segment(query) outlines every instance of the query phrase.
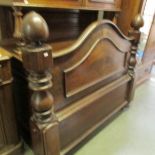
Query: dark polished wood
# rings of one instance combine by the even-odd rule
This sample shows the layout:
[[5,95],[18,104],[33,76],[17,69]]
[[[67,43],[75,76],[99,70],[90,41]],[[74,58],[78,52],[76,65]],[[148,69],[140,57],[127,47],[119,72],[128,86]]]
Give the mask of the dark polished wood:
[[11,8],[7,8],[7,9],[4,7],[0,7],[0,29],[1,33],[0,40],[0,44],[1,46],[1,41],[5,39],[11,38],[14,31],[13,26],[14,25],[13,22],[13,15],[12,10]]
[[[48,39],[48,42],[52,42],[52,44],[54,44],[58,42],[61,42],[70,41],[77,38],[89,24],[96,20],[97,20],[97,16],[98,12],[97,11],[75,10],[55,9],[46,9],[34,8],[34,12],[35,11],[42,15],[47,22],[50,28],[50,35]],[[28,8],[15,7],[12,9],[8,7],[0,7],[0,27],[2,32],[1,33],[1,38],[0,45],[2,46],[5,44],[13,44],[10,38],[15,38],[14,40],[16,41],[17,47],[16,51],[21,51],[19,47],[19,50],[17,46],[21,47],[22,43],[23,44],[21,36],[21,27],[22,25],[21,16],[23,16],[32,9]]]
[[6,54],[8,53],[4,50],[0,48],[0,154],[3,155],[21,155],[22,153],[22,144],[20,140],[19,134],[17,128],[15,113],[15,105],[13,101],[12,86],[12,82],[13,80],[11,72],[10,59],[10,54]]
[[[142,25],[142,20],[139,20],[139,15],[132,24],[131,39],[123,35],[116,25],[109,21],[105,21],[95,22],[91,24],[71,46],[56,51],[52,51],[51,46],[44,44],[43,41],[47,38],[48,32],[46,23],[41,16],[33,12],[32,12],[24,17],[24,21],[23,30],[25,38],[28,42],[26,46],[23,50],[21,62],[16,69],[20,72],[22,63],[29,74],[28,78],[31,97],[31,105],[32,109],[31,114],[31,137],[35,154],[46,155],[57,155],[62,153],[65,154],[77,145],[98,127],[105,122],[124,107],[128,105],[133,98],[134,90],[135,73],[134,69],[136,64],[135,55],[140,34],[139,29]],[[21,72],[17,79],[24,78],[25,75]],[[31,30],[36,29],[29,34],[27,27],[29,25]],[[25,102],[29,107],[29,101]],[[35,18],[39,18],[38,19],[36,24]],[[43,24],[40,25],[41,20]]]
[[[49,90],[52,86],[52,77],[51,73],[52,63],[52,58],[51,47],[47,45],[42,44],[42,41],[45,41],[48,37],[49,34],[48,27],[44,19],[38,14],[34,12],[29,13],[31,14],[26,15],[23,21],[23,32],[25,39],[31,42],[30,46],[25,47],[22,55],[23,59],[24,66],[29,73],[30,73],[28,77],[30,89],[33,91],[31,98],[32,113],[31,122],[31,130],[33,150],[36,155],[59,155],[60,153],[59,135],[58,126],[58,121],[54,113],[54,99],[52,95]],[[35,66],[34,64],[35,61]],[[36,144],[37,141],[37,146]]]
[[[136,64],[136,52],[140,34],[139,29],[142,25],[142,20],[140,16],[137,16],[131,26],[130,37],[125,37],[115,24],[118,24],[118,25],[126,35],[130,27],[130,23],[141,7],[143,1],[127,0],[111,0],[108,2],[104,0],[15,0],[8,0],[4,2],[0,2],[2,14],[0,14],[3,18],[0,23],[3,27],[4,38],[10,38],[14,30],[14,36],[17,40],[7,40],[0,44],[12,53],[10,54],[14,57],[12,61],[13,69],[15,98],[17,107],[20,130],[24,140],[28,142],[36,155],[53,155],[66,154],[99,127],[104,124],[124,107],[128,106],[134,95],[136,74],[135,70]],[[113,20],[115,23],[108,21],[93,22],[97,20],[97,10],[105,11],[104,18]],[[25,42],[25,46],[17,50],[17,43],[21,38],[24,33]],[[39,13],[32,12],[28,14],[32,9]],[[21,32],[21,27],[23,21],[23,32]],[[9,7],[14,5],[14,11]],[[21,15],[25,16],[22,22]],[[146,66],[148,72],[150,67]],[[5,13],[8,18],[5,19]]]

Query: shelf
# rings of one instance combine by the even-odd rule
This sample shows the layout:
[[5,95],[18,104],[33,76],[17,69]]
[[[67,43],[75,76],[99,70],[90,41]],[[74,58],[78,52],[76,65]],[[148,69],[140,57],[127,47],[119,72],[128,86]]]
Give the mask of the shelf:
[[96,2],[90,3],[84,4],[86,3],[81,0],[66,0],[65,2],[61,0],[28,0],[18,0],[14,1],[8,0],[4,2],[0,2],[0,5],[5,6],[16,6],[25,7],[42,8],[47,8],[64,9],[70,9],[87,10],[98,10],[107,11],[118,12],[122,11],[120,9],[121,0],[114,0],[116,1],[115,4],[105,3],[106,2],[100,3]]

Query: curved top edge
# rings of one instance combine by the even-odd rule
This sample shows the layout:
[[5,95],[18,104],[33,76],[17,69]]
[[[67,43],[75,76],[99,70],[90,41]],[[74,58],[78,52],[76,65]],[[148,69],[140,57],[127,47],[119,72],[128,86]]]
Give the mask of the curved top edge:
[[54,58],[58,58],[66,55],[71,53],[76,50],[76,49],[82,45],[86,38],[88,38],[88,36],[100,26],[103,25],[101,26],[105,25],[109,25],[115,29],[117,31],[118,35],[119,35],[124,39],[130,41],[132,41],[132,38],[130,38],[124,35],[118,27],[112,22],[108,20],[101,20],[103,21],[98,21],[94,22],[88,26],[85,30],[75,42],[76,43],[72,43],[74,44],[70,46],[61,50],[59,50],[55,52],[52,53],[53,57]]

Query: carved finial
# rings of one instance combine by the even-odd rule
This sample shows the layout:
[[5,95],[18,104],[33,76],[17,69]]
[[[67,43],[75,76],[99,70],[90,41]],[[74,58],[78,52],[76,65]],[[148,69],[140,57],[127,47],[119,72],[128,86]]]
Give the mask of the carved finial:
[[43,41],[46,41],[48,39],[49,33],[48,26],[46,22],[43,18],[42,16],[37,13],[33,11],[29,13],[24,17],[23,22],[23,35],[26,40],[33,42],[39,43]]
[[139,30],[142,26],[143,28],[144,22],[144,21],[141,15],[139,14],[137,15],[136,15],[131,24],[131,27],[135,29],[135,30]]

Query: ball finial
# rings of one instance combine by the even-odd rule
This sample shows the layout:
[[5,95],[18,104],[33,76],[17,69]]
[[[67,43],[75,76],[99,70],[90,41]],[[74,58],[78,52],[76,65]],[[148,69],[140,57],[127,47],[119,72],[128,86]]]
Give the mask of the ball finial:
[[23,21],[23,25],[22,29],[24,38],[29,41],[33,42],[37,42],[46,41],[48,39],[49,33],[48,25],[47,24],[43,17],[41,16],[37,13],[33,11],[29,13],[24,17]]
[[131,27],[135,29],[135,30],[139,30],[142,26],[143,28],[144,22],[144,21],[141,15],[139,14],[137,15],[136,15],[131,24]]

